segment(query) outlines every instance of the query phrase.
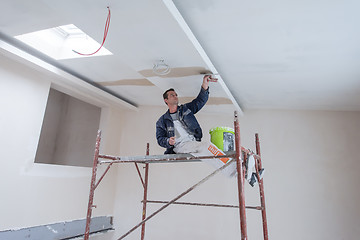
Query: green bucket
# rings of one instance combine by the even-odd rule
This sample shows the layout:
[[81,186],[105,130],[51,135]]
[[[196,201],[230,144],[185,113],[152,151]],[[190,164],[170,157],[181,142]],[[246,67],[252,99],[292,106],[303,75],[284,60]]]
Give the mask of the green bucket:
[[234,151],[235,147],[234,146],[234,129],[227,127],[215,127],[209,130],[209,131],[211,138],[211,142],[223,151]]

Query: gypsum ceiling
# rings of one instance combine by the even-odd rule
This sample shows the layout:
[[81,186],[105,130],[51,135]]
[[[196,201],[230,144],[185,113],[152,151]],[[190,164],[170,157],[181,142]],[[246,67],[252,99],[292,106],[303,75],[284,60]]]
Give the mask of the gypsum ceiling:
[[[187,0],[163,1],[158,0],[144,1],[117,1],[101,2],[93,0],[89,1],[61,1],[39,0],[32,1],[16,0],[3,0],[0,17],[0,32],[11,39],[17,35],[68,24],[73,24],[101,43],[107,12],[107,5],[111,10],[111,20],[107,39],[104,46],[114,55],[52,61],[57,65],[64,67],[76,75],[100,85],[135,106],[165,106],[161,96],[164,90],[174,86],[179,95],[182,103],[196,96],[200,88],[203,71],[211,71],[219,74],[219,83],[210,83],[211,97],[206,109],[212,111],[243,109],[305,109],[328,110],[360,110],[360,70],[359,66],[360,50],[358,45],[360,33],[356,25],[359,19],[356,9],[360,6],[356,1],[323,1],[319,2],[301,1],[294,2],[280,1],[191,1]],[[162,58],[172,67],[169,75],[161,76],[152,73],[153,63]]]

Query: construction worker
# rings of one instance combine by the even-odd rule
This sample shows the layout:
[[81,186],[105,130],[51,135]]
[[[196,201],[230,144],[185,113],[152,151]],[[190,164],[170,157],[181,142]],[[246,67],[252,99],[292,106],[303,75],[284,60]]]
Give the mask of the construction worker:
[[[181,105],[179,103],[177,94],[173,88],[166,90],[163,95],[164,102],[168,107],[168,111],[160,117],[156,124],[156,136],[158,144],[166,149],[165,154],[184,153],[189,153],[196,156],[224,155],[224,153],[213,144],[207,141],[200,142],[203,136],[202,130],[195,116],[196,113],[201,110],[208,100],[209,96],[209,82],[218,80],[208,75],[204,75],[201,89],[197,97],[191,102]],[[220,160],[218,159],[206,160],[216,167],[222,167],[229,159],[225,158]],[[222,172],[228,172],[227,175],[235,175],[235,163],[232,168],[229,167]]]
[[200,142],[203,135],[202,130],[194,114],[195,114],[207,103],[209,96],[209,83],[211,76],[205,74],[200,92],[196,98],[191,102],[179,106],[178,97],[174,89],[171,88],[164,92],[163,96],[165,103],[168,107],[168,111],[160,117],[156,124],[156,137],[159,145],[166,148],[165,154],[184,153],[183,147],[185,143]]
[[[184,153],[189,153],[195,156],[225,155],[218,147],[207,141],[200,142],[203,135],[202,130],[195,116],[196,113],[201,110],[208,100],[209,96],[209,82],[217,81],[217,79],[211,77],[211,75],[204,75],[201,89],[197,97],[193,101],[179,106],[179,103],[177,94],[173,88],[166,90],[163,95],[164,102],[168,107],[168,111],[160,117],[156,124],[156,136],[158,144],[166,149],[165,154]],[[252,186],[257,182],[256,175],[252,173],[257,172],[254,168],[254,159],[250,157],[246,165],[248,166],[246,175],[247,179]],[[230,160],[229,158],[219,158],[205,161],[218,168],[222,166]],[[225,175],[230,177],[236,175],[236,165],[234,161],[229,166],[222,171]]]

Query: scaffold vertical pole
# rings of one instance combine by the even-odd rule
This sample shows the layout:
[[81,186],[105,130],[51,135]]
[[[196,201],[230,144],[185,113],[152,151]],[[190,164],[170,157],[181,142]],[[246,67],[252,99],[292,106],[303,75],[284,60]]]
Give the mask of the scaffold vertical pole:
[[[143,221],[144,221],[146,217],[147,199],[147,193],[148,183],[148,179],[149,163],[145,163],[145,171],[144,188],[143,203],[142,220]],[[144,240],[145,236],[145,221],[142,226],[141,233],[141,240]],[[147,143],[146,155],[149,155],[149,143]]]
[[98,161],[99,156],[99,152],[101,136],[101,131],[99,130],[97,134],[95,149],[93,166],[92,171],[92,176],[91,180],[89,197],[87,214],[86,223],[85,233],[84,236],[84,240],[88,240],[89,239],[90,229],[91,218],[93,205],[94,192],[96,187],[96,176]]
[[236,112],[235,110],[234,117],[235,141],[236,159],[238,187],[239,208],[240,220],[241,240],[247,240],[247,234],[246,215],[245,201],[244,188],[244,175],[241,158],[242,158],[241,148],[240,135],[240,129],[237,110]]
[[[265,197],[263,180],[262,178],[259,182],[260,199],[262,210],[261,209],[262,213],[263,229],[264,240],[268,240],[268,236],[267,221],[265,203]],[[257,172],[262,169],[261,155],[260,148],[260,143],[258,133],[255,134],[256,153],[260,158],[261,159],[256,160],[257,162]]]

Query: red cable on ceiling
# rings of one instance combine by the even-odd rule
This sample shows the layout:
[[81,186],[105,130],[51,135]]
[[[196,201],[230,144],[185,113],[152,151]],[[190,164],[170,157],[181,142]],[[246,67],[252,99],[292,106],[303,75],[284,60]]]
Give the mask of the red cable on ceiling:
[[109,29],[111,14],[109,6],[108,8],[107,6],[108,10],[108,14],[105,26],[104,34],[102,43],[100,47],[94,52],[89,54],[80,53],[74,50],[71,50],[74,52],[80,55],[86,56],[90,56],[96,54],[103,46],[107,37],[108,29]]

